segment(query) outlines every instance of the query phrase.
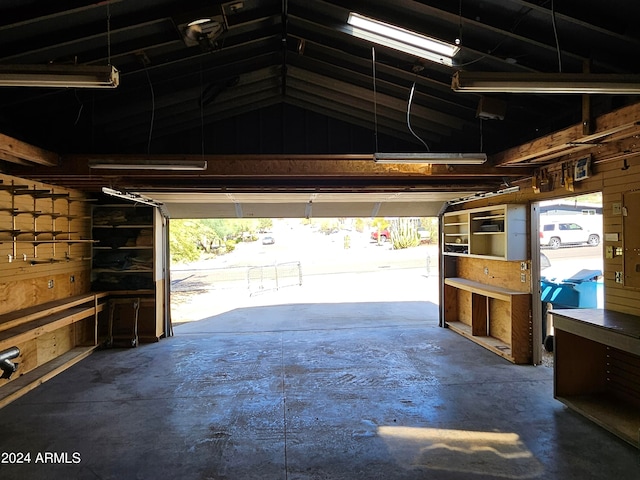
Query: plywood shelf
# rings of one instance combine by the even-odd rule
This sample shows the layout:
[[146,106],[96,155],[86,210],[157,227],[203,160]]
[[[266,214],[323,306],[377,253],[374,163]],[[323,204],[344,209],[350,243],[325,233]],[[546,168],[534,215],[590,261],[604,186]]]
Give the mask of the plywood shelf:
[[472,335],[472,327],[461,322],[450,321],[446,324],[449,329],[467,338],[481,346],[488,349],[510,361],[512,361],[513,356],[510,345],[496,338],[489,336],[482,336]]
[[475,221],[482,220],[505,219],[505,214],[497,214],[493,215],[483,216],[478,216],[472,217],[472,220],[477,220]]
[[145,224],[128,224],[106,225],[100,225],[102,224],[93,225],[93,228],[98,229],[127,229],[136,228],[149,229],[153,227],[153,226],[147,223]]
[[[527,256],[526,209],[525,205],[499,205],[444,213],[443,223],[443,253],[447,255],[460,256],[465,255],[483,257],[508,261],[525,260]],[[452,237],[458,237],[467,242],[469,248],[463,252],[457,251],[452,243],[447,240]]]
[[158,210],[153,207],[134,204],[114,204],[110,203],[93,205],[92,227],[93,237],[97,242],[92,249],[92,288],[99,290],[109,290],[115,298],[134,297],[140,299],[138,314],[138,331],[136,336],[141,342],[156,341],[165,334],[164,315],[164,283],[161,278],[158,252],[157,225],[162,221]]
[[10,382],[0,390],[0,408],[1,408],[19,398],[35,388],[89,356],[98,346],[81,346],[76,347],[52,360]]
[[[12,238],[0,238],[0,243],[13,245],[11,251],[8,255],[10,264],[16,258],[22,257],[27,261],[27,256],[32,258],[30,264],[34,266],[42,264],[69,261],[72,257],[72,245],[90,243],[91,239],[77,238],[71,236],[88,234],[88,230],[80,220],[83,216],[75,215],[76,211],[70,207],[72,200],[69,193],[56,192],[52,189],[32,188],[25,185],[17,185],[13,183],[4,186],[3,190],[9,194],[10,200],[4,203],[0,210],[7,214],[0,217],[0,232]],[[33,247],[33,251],[28,253],[18,251],[18,247],[25,244]],[[66,245],[64,256],[58,254],[55,247],[59,244]],[[83,256],[82,247],[76,254]],[[38,246],[43,246],[43,251],[38,251]],[[50,257],[46,261],[38,257]],[[31,219],[19,218],[26,216],[32,217]],[[44,248],[47,244],[52,248]]]
[[486,284],[459,277],[451,277],[444,280],[444,320],[446,325],[453,330],[512,362],[520,364],[532,362],[531,339],[530,298],[529,293]]

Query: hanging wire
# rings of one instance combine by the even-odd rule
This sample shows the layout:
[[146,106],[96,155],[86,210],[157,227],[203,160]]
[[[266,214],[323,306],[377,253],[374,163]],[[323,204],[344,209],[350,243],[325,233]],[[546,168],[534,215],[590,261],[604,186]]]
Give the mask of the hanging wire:
[[559,73],[562,73],[562,68],[561,51],[559,42],[557,29],[556,22],[556,15],[554,5],[554,0],[551,0],[551,8],[552,22],[556,45],[558,60]]
[[[495,51],[499,48],[509,39],[506,35],[505,37],[496,44],[493,48],[489,49],[487,54],[463,64],[457,64],[456,67],[464,67],[475,63],[482,60],[495,53]],[[512,26],[509,30],[510,33],[514,33],[520,24],[528,15],[534,8],[528,8],[526,9],[522,9]]]
[[204,160],[205,145],[204,132],[204,115],[203,111],[204,107],[204,101],[203,94],[204,96],[203,87],[203,72],[202,57],[200,63],[200,70],[199,74],[200,86],[200,117],[201,123],[200,121],[201,139],[201,155]]
[[375,152],[379,152],[378,145],[378,130],[377,107],[377,101],[376,78],[376,66],[375,47],[372,47],[372,70],[373,84],[374,106],[374,132]]
[[462,0],[460,0],[459,3],[459,30],[458,37],[456,43],[458,46],[462,44],[462,33],[463,29],[462,16]]
[[77,89],[74,89],[74,93],[75,97],[79,104],[79,108],[76,119],[73,126],[77,126],[78,123],[80,119],[84,106],[83,102],[79,98],[77,93]]
[[108,65],[111,65],[111,40],[110,35],[111,30],[110,25],[111,18],[110,5],[110,0],[108,0],[107,3],[107,49]]
[[147,154],[149,154],[151,145],[152,135],[154,125],[155,113],[155,96],[153,87],[148,70],[145,65],[145,71],[150,88],[151,94],[152,108],[150,125],[148,141],[147,150]]
[[413,135],[416,138],[423,144],[429,153],[430,149],[426,142],[415,133],[411,127],[410,116],[411,109],[413,97],[415,90],[416,83],[414,81],[409,96],[407,111],[407,125],[409,130]]

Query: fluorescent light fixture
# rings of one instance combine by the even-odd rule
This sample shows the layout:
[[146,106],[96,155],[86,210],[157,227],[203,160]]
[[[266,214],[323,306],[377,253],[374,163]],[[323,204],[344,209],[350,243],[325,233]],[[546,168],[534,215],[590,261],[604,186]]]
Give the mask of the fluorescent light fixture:
[[58,65],[50,64],[48,65],[0,65],[0,86],[19,87],[44,87],[67,88],[116,88],[119,84],[119,72],[114,66],[74,65]]
[[149,198],[139,194],[119,191],[108,187],[103,187],[102,192],[106,194],[114,197],[147,205],[160,208],[164,205]]
[[437,153],[425,152],[423,153],[374,153],[374,160],[376,163],[399,164],[464,164],[469,165],[476,164],[482,164],[487,161],[487,157],[485,153]]
[[351,34],[357,37],[413,55],[452,67],[452,59],[459,50],[457,46],[389,24],[351,12],[348,18],[348,23],[351,27]]
[[626,94],[631,95],[640,94],[640,75],[632,74],[554,73],[472,72],[458,71],[452,76],[452,90],[459,92],[500,93],[567,94]]
[[204,24],[208,23],[212,21],[211,18],[202,18],[195,20],[187,24],[188,27],[192,27],[192,26]]
[[473,195],[452,200],[446,202],[446,205],[454,205],[476,200],[484,198],[488,198],[506,194],[515,193],[520,191],[520,186],[512,186],[492,192],[485,192],[477,193]]
[[89,168],[94,169],[125,170],[162,170],[185,171],[199,171],[206,170],[207,166],[207,161],[203,160],[190,160],[186,161],[176,160],[165,160],[161,159],[151,160],[131,160],[131,161],[111,159],[97,159],[88,161]]

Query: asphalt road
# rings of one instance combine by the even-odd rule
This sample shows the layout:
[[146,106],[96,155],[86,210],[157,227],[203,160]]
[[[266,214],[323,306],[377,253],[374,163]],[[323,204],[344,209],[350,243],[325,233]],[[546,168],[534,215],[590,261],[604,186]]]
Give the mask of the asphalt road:
[[[293,262],[300,262],[305,275],[313,275],[354,272],[371,272],[386,269],[427,268],[428,262],[431,270],[437,269],[438,253],[437,245],[422,245],[412,248],[400,250],[393,250],[389,242],[381,244],[371,241],[367,233],[349,232],[345,231],[329,235],[314,231],[307,227],[288,229],[281,228],[267,235],[275,237],[273,245],[262,245],[261,240],[238,244],[235,251],[215,258],[186,265],[172,265],[171,270],[172,282],[180,282],[197,272],[202,275],[204,270],[212,270],[212,274],[221,269],[231,270]],[[349,237],[349,248],[345,248],[345,236]]]
[[[379,291],[376,295],[393,293],[400,298],[420,300],[431,290],[437,293],[438,261],[438,245],[426,245],[394,251],[389,243],[378,244],[370,240],[369,235],[355,232],[344,232],[328,235],[313,231],[310,227],[280,228],[267,234],[275,238],[275,245],[262,245],[261,240],[238,244],[234,252],[211,259],[171,267],[172,309],[175,318],[197,318],[200,310],[209,309],[213,303],[225,310],[246,302],[251,294],[247,272],[250,267],[271,266],[278,264],[299,264],[304,286],[314,285],[334,296],[348,290],[352,297],[356,289],[371,292]],[[582,269],[602,270],[602,246],[572,246],[556,250],[542,249],[552,265],[540,272],[545,278],[558,280],[569,278]],[[283,283],[295,284],[295,272],[288,271],[289,279]],[[293,289],[282,294],[300,297],[301,291]],[[430,287],[419,286],[423,279],[429,279]],[[345,238],[349,236],[349,248],[345,248]],[[379,285],[385,285],[384,289],[377,290]]]
[[596,270],[603,271],[603,260],[602,245],[596,246],[578,246],[564,247],[556,250],[545,248],[540,251],[550,259],[551,266],[540,273],[548,278],[569,278],[575,273],[583,269]]

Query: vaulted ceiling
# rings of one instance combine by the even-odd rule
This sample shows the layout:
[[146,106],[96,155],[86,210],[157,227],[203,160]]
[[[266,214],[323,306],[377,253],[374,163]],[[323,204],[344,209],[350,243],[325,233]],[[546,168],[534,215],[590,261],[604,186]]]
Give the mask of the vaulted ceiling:
[[[581,95],[494,94],[488,97],[451,90],[451,77],[456,71],[557,72],[638,73],[640,2],[616,0],[481,0],[365,0],[121,0],[101,1],[79,0],[3,0],[0,4],[0,64],[64,64],[113,65],[120,71],[120,86],[109,90],[0,87],[0,132],[61,156],[58,167],[5,165],[5,170],[53,181],[61,180],[81,188],[95,188],[106,181],[132,187],[141,182],[151,189],[170,188],[166,175],[153,182],[149,176],[119,175],[116,180],[89,174],[83,163],[89,155],[119,156],[188,155],[219,159],[240,154],[249,162],[268,154],[265,173],[256,162],[254,187],[284,184],[312,188],[319,176],[302,176],[295,158],[333,159],[351,155],[351,160],[367,161],[374,151],[488,152],[503,162],[454,170],[435,166],[428,177],[422,169],[413,169],[402,182],[390,172],[395,186],[472,191],[498,188],[508,179],[528,174],[532,166],[523,160],[519,168],[500,155],[508,149],[555,131],[581,124],[585,107]],[[353,11],[453,43],[457,38],[460,48],[452,67],[428,61],[359,39],[349,33],[347,17]],[[345,181],[344,169],[321,169],[326,182],[364,187],[382,182],[383,172],[358,166],[352,171],[363,175]],[[205,17],[217,19],[222,27],[220,33],[196,42],[184,34],[186,23]],[[590,97],[590,115],[601,115],[639,99],[620,95],[598,95]],[[242,179],[247,187],[251,182],[241,175],[211,173],[211,178],[184,176],[184,183],[196,182],[201,190]],[[504,119],[480,119],[477,112],[490,109],[495,100]],[[287,176],[288,171],[298,175],[298,181]],[[290,159],[289,167],[278,162]]]

